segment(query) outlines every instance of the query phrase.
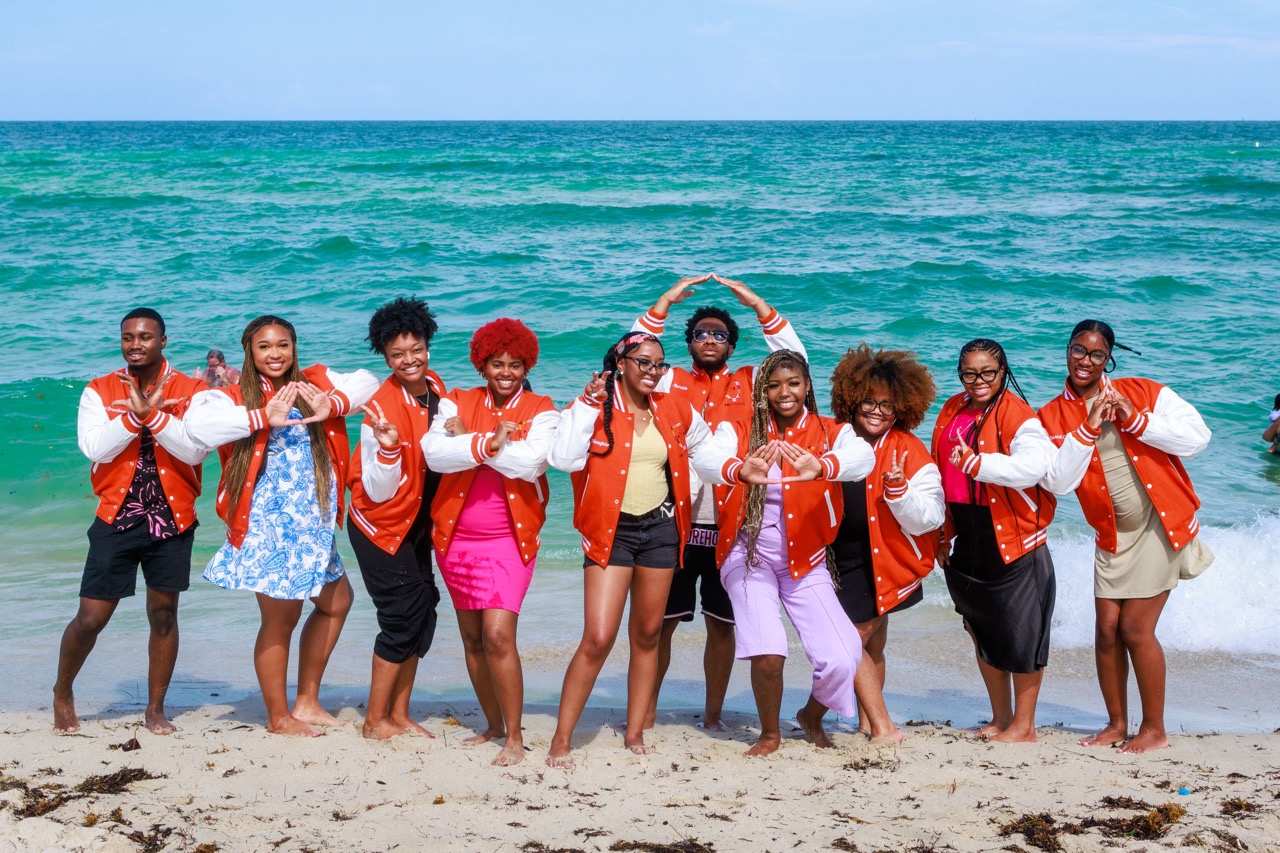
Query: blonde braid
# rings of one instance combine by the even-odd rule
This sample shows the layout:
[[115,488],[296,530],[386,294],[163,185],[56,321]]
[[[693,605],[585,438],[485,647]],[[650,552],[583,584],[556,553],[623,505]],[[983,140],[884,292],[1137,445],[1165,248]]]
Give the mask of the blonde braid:
[[[756,372],[752,392],[752,420],[748,442],[747,453],[753,452],[767,443],[769,412],[767,394],[769,378],[776,367],[783,361],[794,361],[799,358],[798,354],[788,350],[779,350],[767,356]],[[747,530],[747,571],[759,565],[756,547],[762,524],[768,486],[761,484],[747,485],[747,496],[744,502],[742,527]]]

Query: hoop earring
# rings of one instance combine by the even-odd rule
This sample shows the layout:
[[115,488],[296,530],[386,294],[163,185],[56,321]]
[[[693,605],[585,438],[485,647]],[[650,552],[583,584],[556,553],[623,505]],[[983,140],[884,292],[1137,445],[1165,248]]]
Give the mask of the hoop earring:
[[1114,356],[1109,356],[1108,363],[1104,368],[1104,373],[1109,374],[1113,372],[1117,367],[1117,363]]

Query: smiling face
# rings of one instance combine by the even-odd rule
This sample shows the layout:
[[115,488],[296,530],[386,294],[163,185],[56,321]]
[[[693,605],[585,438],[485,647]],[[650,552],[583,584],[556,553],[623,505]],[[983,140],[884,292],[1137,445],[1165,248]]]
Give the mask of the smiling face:
[[167,342],[167,338],[161,334],[159,325],[155,320],[144,318],[135,318],[122,322],[121,327],[121,351],[129,369],[134,372],[145,371],[160,364],[163,350]]
[[[894,401],[884,384],[872,383],[865,398],[860,404],[854,416],[853,424],[855,432],[864,439],[876,439],[891,429],[896,420],[895,415],[884,413],[885,406],[894,406]],[[866,411],[871,402],[878,405],[870,411]]]
[[[721,320],[714,317],[703,317],[693,328],[693,338],[689,344],[689,352],[694,365],[709,373],[713,373],[723,367],[734,350],[733,346],[728,343],[728,326]],[[716,332],[725,338],[722,343],[715,340]],[[706,335],[703,341],[697,340],[700,332]]]
[[622,375],[620,379],[625,388],[638,396],[646,396],[653,391],[662,375],[656,368],[646,372],[641,369],[641,363],[646,362],[656,366],[664,361],[664,350],[656,341],[645,341],[618,361],[618,367]]
[[410,333],[402,333],[391,340],[384,349],[384,359],[398,381],[412,394],[421,395],[426,393],[426,385],[425,376],[429,360],[428,346],[423,339]]
[[250,343],[250,350],[255,368],[259,374],[265,377],[277,388],[284,384],[284,378],[290,374],[296,356],[294,342],[288,330],[282,326],[271,324],[262,327],[254,333]]
[[520,389],[528,371],[523,360],[515,357],[506,351],[488,358],[480,371],[485,380],[497,406],[501,407]]
[[779,428],[791,427],[801,416],[810,388],[810,384],[800,369],[790,366],[782,365],[775,368],[769,376],[766,386],[766,400]]
[[[1068,346],[1066,357],[1069,383],[1079,397],[1091,397],[1100,383],[1106,367],[1106,359],[1100,364],[1094,364],[1090,353],[1103,353],[1110,357],[1111,349],[1103,335],[1096,331],[1085,331],[1073,338]],[[1078,357],[1072,353],[1073,349],[1078,350],[1083,347],[1084,354]]]
[[960,377],[965,389],[970,396],[972,407],[985,408],[994,398],[1001,387],[1005,377],[1005,371],[994,354],[984,351],[979,350],[964,354],[960,366]]

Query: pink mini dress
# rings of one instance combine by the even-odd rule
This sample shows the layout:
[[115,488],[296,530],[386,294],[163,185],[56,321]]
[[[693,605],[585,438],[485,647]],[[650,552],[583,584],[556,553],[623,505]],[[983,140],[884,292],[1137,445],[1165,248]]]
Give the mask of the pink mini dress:
[[506,499],[503,476],[489,466],[481,465],[477,470],[464,504],[447,555],[437,554],[437,564],[456,610],[503,609],[518,613],[531,582],[537,556],[525,564],[521,559]]

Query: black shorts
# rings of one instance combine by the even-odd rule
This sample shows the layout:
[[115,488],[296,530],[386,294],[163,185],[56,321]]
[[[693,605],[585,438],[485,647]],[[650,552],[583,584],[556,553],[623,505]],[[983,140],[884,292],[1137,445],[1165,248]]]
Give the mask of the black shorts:
[[[693,620],[699,582],[701,589],[701,607],[703,614],[732,625],[734,621],[731,602],[722,584],[716,560],[716,546],[717,528],[713,525],[695,525],[691,533],[690,540],[684,547],[683,567],[675,572],[666,607],[665,619]],[[691,544],[696,541],[710,544]]]
[[[674,569],[678,563],[679,533],[674,516],[669,505],[664,505],[642,515],[620,514],[610,554],[606,565],[635,566],[664,569]],[[596,564],[589,559],[584,559],[584,568]]]
[[374,642],[374,652],[379,658],[394,663],[402,663],[415,655],[420,658],[426,655],[432,645],[437,622],[437,606],[440,599],[431,564],[432,544],[430,523],[415,523],[394,554],[389,554],[368,538],[356,523],[348,522],[347,529],[366,589],[375,606],[380,631]]
[[160,541],[152,540],[145,521],[123,532],[96,517],[88,531],[89,547],[80,590],[80,597],[101,600],[115,600],[135,595],[137,570],[141,566],[146,586],[161,592],[181,592],[189,589],[195,524],[179,535]]

